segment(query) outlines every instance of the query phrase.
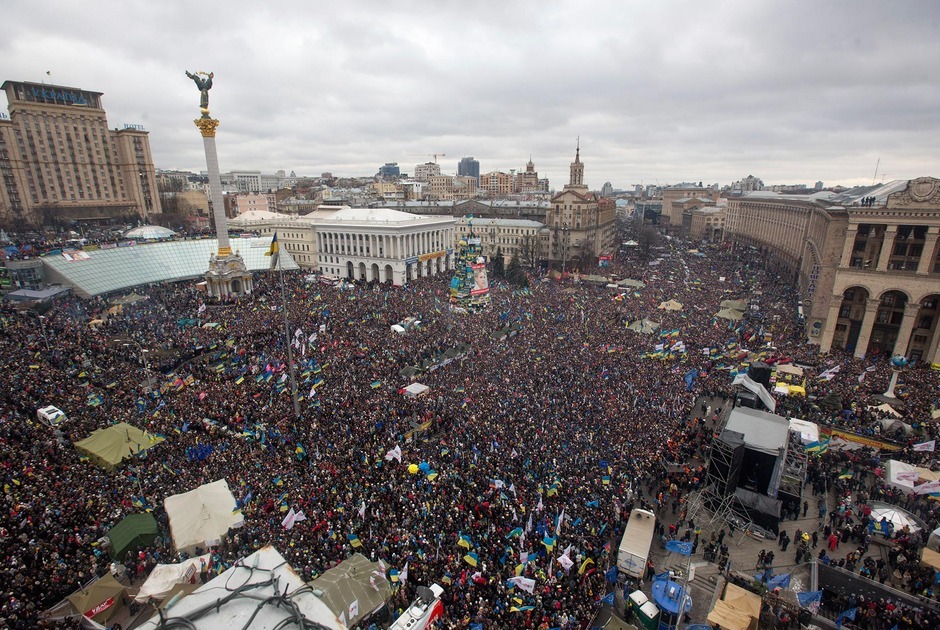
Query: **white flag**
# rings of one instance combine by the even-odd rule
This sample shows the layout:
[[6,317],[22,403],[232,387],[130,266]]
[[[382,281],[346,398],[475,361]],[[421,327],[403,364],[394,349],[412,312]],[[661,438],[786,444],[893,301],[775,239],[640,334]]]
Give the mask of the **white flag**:
[[558,558],[558,563],[562,565],[565,570],[566,571],[570,570],[574,563],[567,555],[563,555]]
[[507,581],[517,586],[521,589],[529,593],[534,593],[535,581],[534,579],[526,578],[521,576],[517,576],[508,579]]
[[399,580],[402,582],[406,582],[408,578],[408,562],[406,562],[399,576]]
[[282,525],[286,530],[290,530],[294,526],[297,516],[293,508],[290,508],[290,510],[282,521]]
[[913,471],[906,471],[898,472],[895,476],[898,481],[917,481],[920,477],[920,473],[915,470]]
[[537,511],[541,511],[543,508],[543,504],[542,497],[540,494],[538,505],[537,503],[536,509]]
[[364,518],[366,510],[366,504],[364,500],[363,500],[362,504],[359,509],[358,513],[361,518]]
[[915,494],[932,494],[940,492],[940,481],[930,481],[919,486],[915,488]]
[[203,303],[202,305],[201,303],[198,309],[198,314],[199,314],[203,313],[206,309],[207,308],[205,304]]
[[556,537],[561,535],[562,529],[563,524],[565,519],[565,510],[564,507],[559,516],[555,533]]
[[390,461],[395,458],[400,464],[402,460],[402,452],[399,444],[393,449],[389,450],[384,457],[385,461]]
[[841,369],[841,365],[836,365],[833,367],[828,369],[821,373],[818,377],[827,381],[831,380]]
[[935,449],[936,440],[932,440],[924,442],[915,444],[911,448],[915,451],[928,452],[933,452]]
[[525,530],[527,532],[531,532],[533,527],[533,517],[531,512],[530,512],[527,524]]

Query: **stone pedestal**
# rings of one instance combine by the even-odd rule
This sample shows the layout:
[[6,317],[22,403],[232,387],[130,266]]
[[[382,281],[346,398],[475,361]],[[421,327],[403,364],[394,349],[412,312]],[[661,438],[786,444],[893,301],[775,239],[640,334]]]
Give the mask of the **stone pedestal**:
[[252,273],[248,270],[241,255],[237,252],[226,255],[220,255],[212,254],[209,263],[209,268],[205,276],[209,297],[225,298],[230,296],[250,294],[253,289]]

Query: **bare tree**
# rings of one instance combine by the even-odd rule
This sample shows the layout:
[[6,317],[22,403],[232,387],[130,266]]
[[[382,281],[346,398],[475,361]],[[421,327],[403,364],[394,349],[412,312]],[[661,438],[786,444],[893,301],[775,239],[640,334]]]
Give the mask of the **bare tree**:
[[530,268],[534,268],[539,264],[540,258],[540,241],[537,235],[524,235],[521,240],[518,252],[521,265]]

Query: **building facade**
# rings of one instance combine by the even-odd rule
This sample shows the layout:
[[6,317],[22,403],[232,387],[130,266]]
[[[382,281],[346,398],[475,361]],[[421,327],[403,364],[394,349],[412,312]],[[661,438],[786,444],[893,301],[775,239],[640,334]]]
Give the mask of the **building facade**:
[[436,176],[440,176],[441,174],[440,166],[434,162],[429,162],[415,166],[414,179],[424,182],[429,182],[431,177]]
[[522,266],[535,267],[544,257],[544,253],[549,243],[549,231],[542,222],[520,219],[506,219],[470,218],[466,216],[456,219],[455,230],[456,246],[472,234],[481,240],[481,254],[491,261],[498,253],[502,254],[505,264],[509,263],[514,256]]
[[101,99],[102,93],[56,85],[6,81],[1,85],[8,99],[9,119],[0,119],[0,220],[14,229],[44,225],[69,225],[78,222],[109,222],[139,219],[146,221],[161,211],[156,178],[147,132],[139,125],[126,123],[122,129],[110,130]]
[[565,185],[563,190],[552,197],[549,208],[546,212],[544,223],[550,231],[549,244],[544,258],[553,263],[560,263],[564,267],[569,261],[578,260],[582,262],[613,251],[616,237],[615,229],[616,207],[612,200],[601,199],[584,184],[584,164],[580,161],[579,146],[576,151],[575,161],[571,163],[569,184]]
[[292,216],[262,212],[243,215],[229,222],[232,226],[267,236],[277,232],[279,245],[289,253],[299,266],[323,274],[347,279],[386,282],[402,285],[419,277],[451,272],[454,267],[454,219],[449,216],[426,216],[382,208],[359,208],[322,206],[305,216]]
[[719,196],[717,191],[707,187],[679,185],[681,186],[662,188],[662,210],[659,222],[674,226],[683,226],[683,213],[690,199],[698,199],[716,202]]
[[314,220],[318,267],[321,273],[354,280],[386,282],[401,285],[420,277],[451,273],[454,268],[454,219],[450,217],[414,215],[393,210],[344,208],[327,217]]
[[924,177],[913,180],[902,180],[838,194],[822,192],[804,196],[784,195],[773,197],[747,195],[729,200],[726,237],[743,247],[751,248],[754,256],[796,286],[798,294],[793,311],[802,306],[808,340],[825,353],[835,346],[847,349],[860,358],[871,354],[904,355],[910,359],[939,362],[940,328],[940,250],[937,243],[940,232],[940,179]]
[[479,182],[480,172],[480,163],[474,157],[470,156],[468,157],[464,157],[459,161],[458,166],[457,175],[460,176],[472,177],[477,182]]

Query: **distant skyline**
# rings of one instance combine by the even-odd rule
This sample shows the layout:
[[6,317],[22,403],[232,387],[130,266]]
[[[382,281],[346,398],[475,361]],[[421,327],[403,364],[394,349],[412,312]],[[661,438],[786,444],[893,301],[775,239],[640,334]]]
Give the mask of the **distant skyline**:
[[140,123],[148,130],[156,168],[205,171],[201,138],[191,121],[198,116],[199,93],[184,71],[214,71],[209,110],[220,122],[217,140],[221,170],[295,171],[299,175],[370,176],[388,161],[409,173],[436,153],[443,174],[455,174],[460,157],[475,156],[482,172],[524,170],[530,154],[539,174],[559,190],[566,182],[579,135],[587,185],[596,190],[609,180],[615,188],[688,181],[726,185],[751,174],[770,184],[871,185],[879,158],[877,181],[940,175],[937,61],[940,57],[940,1],[916,0],[895,4],[868,0],[809,3],[737,0],[693,1],[507,2],[489,7],[450,0],[327,4],[290,0],[268,7],[239,0],[193,4],[176,0],[124,3],[9,0],[4,6],[4,38],[0,38],[5,80],[51,83],[101,92],[111,128]]

